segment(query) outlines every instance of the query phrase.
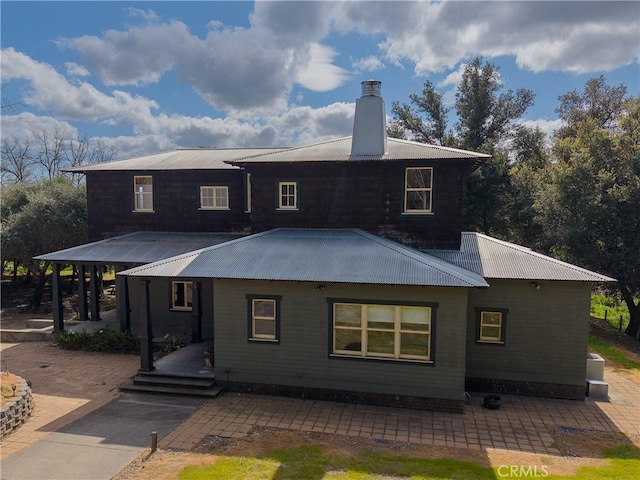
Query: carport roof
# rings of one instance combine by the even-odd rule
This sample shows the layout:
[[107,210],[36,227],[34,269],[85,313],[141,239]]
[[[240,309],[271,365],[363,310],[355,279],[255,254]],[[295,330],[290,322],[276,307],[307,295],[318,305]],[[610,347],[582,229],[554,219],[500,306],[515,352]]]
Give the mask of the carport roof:
[[486,281],[478,274],[438,258],[358,229],[274,229],[125,271],[124,275],[140,277],[205,278],[268,280],[397,285],[441,286],[452,287],[488,287]]
[[153,262],[225,242],[239,238],[244,234],[216,233],[178,233],[156,232],[136,232],[58,251],[34,257],[37,260],[45,260],[63,263],[89,264],[93,263],[110,265],[119,264],[133,266]]

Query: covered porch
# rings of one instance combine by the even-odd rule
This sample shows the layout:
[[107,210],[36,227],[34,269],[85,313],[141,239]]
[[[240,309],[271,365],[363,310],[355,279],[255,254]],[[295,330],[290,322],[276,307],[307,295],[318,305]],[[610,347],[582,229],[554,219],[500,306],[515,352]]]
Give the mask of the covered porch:
[[[102,293],[100,283],[100,270],[106,267],[114,267],[116,272],[115,286],[116,308],[116,324],[121,332],[131,332],[132,302],[130,295],[129,277],[117,274],[128,269],[220,244],[239,238],[245,235],[241,233],[178,233],[156,232],[136,232],[38,256],[34,260],[49,261],[53,266],[52,291],[53,333],[59,333],[65,330],[63,295],[63,288],[60,272],[67,265],[75,266],[78,273],[78,321],[99,322],[101,318],[101,307]],[[154,369],[152,344],[153,334],[151,328],[152,319],[149,310],[143,309],[149,314],[141,316],[140,337],[143,353],[141,357],[141,370],[150,371]],[[191,342],[197,343],[202,341],[201,285],[195,280],[193,286],[194,307],[191,313]],[[139,288],[141,305],[148,305],[148,284]]]

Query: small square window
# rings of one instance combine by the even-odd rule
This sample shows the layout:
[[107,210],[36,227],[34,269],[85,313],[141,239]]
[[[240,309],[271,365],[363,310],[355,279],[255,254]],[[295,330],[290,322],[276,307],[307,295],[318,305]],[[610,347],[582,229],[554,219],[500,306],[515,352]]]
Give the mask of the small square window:
[[193,302],[193,286],[192,282],[174,281],[172,283],[172,299],[171,310],[178,310],[191,311]]
[[153,211],[153,185],[151,176],[134,176],[134,211]]
[[229,203],[228,186],[200,186],[200,209],[225,210],[229,209]]
[[283,210],[298,210],[297,189],[297,182],[278,182],[278,209]]
[[256,341],[279,342],[279,320],[280,316],[279,309],[280,297],[268,296],[260,296],[248,295],[248,317],[249,341]]
[[504,344],[505,338],[506,317],[508,310],[503,309],[483,308],[476,308],[477,334],[477,343],[485,343]]

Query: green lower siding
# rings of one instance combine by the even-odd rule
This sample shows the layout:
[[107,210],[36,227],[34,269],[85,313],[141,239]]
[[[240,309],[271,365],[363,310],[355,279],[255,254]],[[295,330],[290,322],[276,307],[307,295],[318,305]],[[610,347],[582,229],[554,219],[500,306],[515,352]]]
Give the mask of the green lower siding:
[[[490,288],[469,290],[467,344],[467,377],[567,385],[585,385],[585,378],[591,284],[575,282],[538,282],[541,288],[537,289],[528,281],[489,280]],[[482,344],[477,342],[476,318],[474,309],[478,307],[508,308],[505,345]]]
[[[460,400],[464,398],[467,289],[330,284],[318,291],[316,283],[214,280],[215,324],[215,371],[219,378],[227,378],[224,372],[228,370],[230,382],[267,384],[444,399]],[[356,299],[366,301],[434,302],[439,304],[436,314],[436,329],[432,344],[435,350],[435,363],[431,364],[365,359],[351,359],[330,357],[329,346],[330,319],[327,298]],[[246,294],[282,295],[281,307],[280,340],[278,344],[248,342]]]

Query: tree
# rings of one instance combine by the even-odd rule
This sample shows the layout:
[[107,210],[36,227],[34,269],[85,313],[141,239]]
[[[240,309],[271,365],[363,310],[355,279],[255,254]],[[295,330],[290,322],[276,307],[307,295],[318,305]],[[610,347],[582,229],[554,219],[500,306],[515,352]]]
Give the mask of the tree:
[[63,134],[56,128],[52,134],[46,130],[38,131],[34,131],[33,135],[38,144],[38,149],[35,156],[35,162],[42,167],[43,167],[48,176],[48,179],[52,179],[61,173],[61,169],[64,158],[64,151],[66,147],[66,140]]
[[[640,304],[636,299],[640,294],[640,97],[623,102],[617,107],[603,114],[601,109],[593,107],[587,115],[582,107],[587,103],[593,89],[585,88],[584,98],[572,97],[572,103],[579,112],[572,112],[564,102],[567,97],[561,97],[561,106],[565,121],[572,122],[559,131],[554,140],[554,153],[556,161],[549,170],[541,189],[536,208],[542,223],[556,253],[566,260],[609,275],[617,279],[617,285],[629,310],[631,319],[625,333],[635,338],[640,337]],[[613,99],[599,98],[603,106],[617,103],[622,87],[608,88],[597,91],[608,91]]]
[[[447,141],[446,131],[447,127],[447,117],[449,109],[445,107],[443,100],[443,94],[436,92],[435,88],[430,81],[425,81],[423,89],[422,95],[410,94],[411,103],[417,108],[417,112],[412,106],[394,101],[392,104],[392,111],[395,117],[396,122],[392,125],[400,126],[404,130],[412,132],[413,136],[410,140],[426,143],[445,145]],[[424,119],[420,117],[420,113],[424,115]]]
[[475,151],[482,150],[487,151],[487,145],[498,143],[504,133],[508,132],[515,120],[521,117],[532,104],[535,96],[531,90],[525,89],[512,90],[499,94],[503,87],[503,83],[499,74],[499,68],[490,62],[483,63],[482,58],[476,58],[471,63],[466,65],[463,73],[461,82],[457,89],[455,105],[459,120],[456,126],[461,142],[461,147]]
[[534,93],[526,89],[511,90],[501,93],[503,85],[497,66],[478,57],[465,66],[461,81],[456,92],[455,110],[457,115],[454,132],[448,131],[447,120],[449,110],[445,107],[443,94],[436,91],[433,83],[426,81],[421,95],[414,94],[410,95],[411,105],[394,102],[392,109],[395,119],[393,133],[398,131],[396,124],[402,125],[404,131],[411,132],[413,140],[467,149],[491,154],[492,158],[488,159],[477,169],[468,176],[465,183],[464,222],[465,228],[508,238],[512,213],[507,208],[516,204],[510,197],[509,157],[508,152],[503,146],[511,137],[517,125],[516,120],[521,117],[533,103]]
[[510,212],[507,237],[509,241],[524,245],[543,251],[549,251],[550,246],[544,234],[542,226],[538,220],[535,206],[537,197],[546,172],[550,165],[550,157],[546,143],[546,134],[538,128],[535,129],[520,125],[515,128],[512,140],[509,146],[510,159],[508,175],[510,182],[509,202],[506,206],[506,210]]
[[21,142],[16,140],[11,141],[5,138],[2,141],[1,153],[2,159],[1,169],[2,183],[18,183],[25,182],[32,178],[34,165],[31,140],[28,138]]
[[2,159],[1,178],[3,184],[18,183],[40,178],[44,175],[46,179],[51,179],[59,175],[66,175],[73,179],[76,184],[80,181],[81,175],[74,173],[64,173],[64,169],[90,164],[104,162],[112,160],[116,154],[115,148],[100,140],[89,138],[86,133],[80,134],[75,138],[71,138],[56,130],[52,133],[46,130],[32,132],[32,137],[27,136],[21,139],[2,138]]
[[12,185],[4,189],[2,200],[2,245],[3,257],[11,258],[28,267],[34,278],[34,291],[31,301],[31,306],[36,309],[40,307],[45,285],[49,275],[50,262],[32,260],[34,256],[86,243],[87,225],[86,194],[84,185],[75,186],[69,178],[57,177],[51,180],[45,180],[32,185],[22,184]]

